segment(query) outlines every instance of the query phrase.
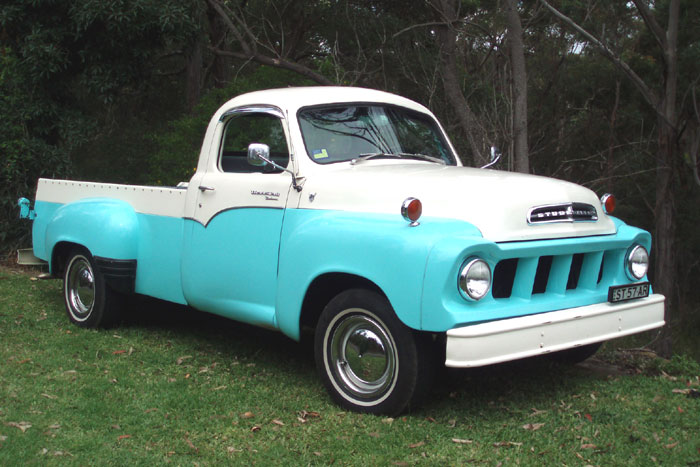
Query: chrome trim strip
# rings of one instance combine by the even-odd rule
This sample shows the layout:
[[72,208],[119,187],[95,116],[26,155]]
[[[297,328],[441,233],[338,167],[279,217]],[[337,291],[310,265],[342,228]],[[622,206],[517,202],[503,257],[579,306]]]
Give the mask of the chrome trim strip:
[[[572,202],[570,203],[565,203],[546,205],[535,206],[529,209],[527,216],[527,221],[529,225],[569,222],[596,222],[598,217],[596,208],[592,205],[585,203]],[[584,217],[579,219],[575,216]],[[537,214],[536,211],[543,211]],[[537,218],[533,218],[536,214]],[[553,219],[550,217],[557,217]]]

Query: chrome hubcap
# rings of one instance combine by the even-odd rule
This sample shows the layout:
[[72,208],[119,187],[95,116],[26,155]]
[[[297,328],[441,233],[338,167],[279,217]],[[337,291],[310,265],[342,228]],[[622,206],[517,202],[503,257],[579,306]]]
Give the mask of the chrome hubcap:
[[344,387],[346,391],[357,397],[366,399],[380,396],[393,382],[396,365],[396,353],[393,343],[382,325],[373,319],[363,314],[349,314],[340,321],[332,332],[330,343],[330,353],[332,369],[337,376],[336,380]]
[[66,293],[69,306],[72,314],[76,320],[81,321],[87,319],[94,305],[95,297],[95,290],[94,275],[89,262],[85,257],[77,256],[73,260],[69,266],[69,271],[66,278]]

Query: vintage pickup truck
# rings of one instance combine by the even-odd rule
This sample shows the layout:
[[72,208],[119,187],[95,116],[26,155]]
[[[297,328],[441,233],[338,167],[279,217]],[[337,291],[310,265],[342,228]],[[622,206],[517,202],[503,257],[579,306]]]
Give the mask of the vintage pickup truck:
[[39,180],[35,203],[20,199],[22,216],[33,219],[33,255],[48,262],[51,274],[63,278],[67,316],[78,326],[95,327],[116,322],[120,294],[143,294],[243,322],[278,330],[297,341],[307,329],[314,333],[316,367],[334,401],[351,410],[394,414],[411,407],[428,391],[436,366],[473,367],[555,352],[571,361],[589,357],[603,341],[663,326],[664,296],[653,294],[646,277],[651,236],[609,215],[615,200],[568,182],[515,173],[464,167],[443,130],[428,108],[407,99],[374,90],[345,87],[310,87],[260,91],[239,96],[225,103],[210,120],[193,178],[175,187],[138,186],[46,179]]

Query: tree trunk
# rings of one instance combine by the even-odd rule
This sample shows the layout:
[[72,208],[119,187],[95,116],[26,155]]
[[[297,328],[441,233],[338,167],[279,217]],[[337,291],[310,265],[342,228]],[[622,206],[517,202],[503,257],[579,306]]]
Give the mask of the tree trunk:
[[676,274],[674,245],[676,216],[673,187],[678,150],[677,143],[677,126],[676,104],[678,75],[677,62],[677,42],[679,23],[679,0],[672,0],[669,7],[669,20],[664,43],[664,92],[661,106],[662,118],[659,118],[659,143],[657,161],[656,202],[655,208],[656,226],[656,252],[655,281],[657,289],[666,295],[665,319],[667,324],[658,350],[664,357],[670,357],[672,349],[670,327],[673,310],[676,304],[675,290]]
[[489,144],[479,124],[476,116],[471,109],[463,94],[456,62],[456,54],[457,36],[454,25],[459,19],[457,13],[456,2],[452,0],[432,0],[433,5],[444,23],[437,27],[437,33],[440,44],[440,66],[445,94],[447,99],[457,114],[461,128],[468,141],[472,154],[472,161],[474,165],[479,166],[484,165],[489,162],[488,151]]
[[512,122],[515,171],[529,174],[529,162],[527,116],[527,79],[521,23],[515,0],[505,0],[505,5],[508,28],[508,38],[512,75],[513,97],[513,117]]

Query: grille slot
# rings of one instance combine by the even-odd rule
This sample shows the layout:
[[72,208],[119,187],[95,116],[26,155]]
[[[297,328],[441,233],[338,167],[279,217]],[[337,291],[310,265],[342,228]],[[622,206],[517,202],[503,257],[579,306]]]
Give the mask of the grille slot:
[[494,269],[494,275],[492,289],[492,296],[497,299],[508,298],[511,296],[514,281],[518,263],[518,258],[513,258],[500,261]]
[[538,265],[536,271],[535,279],[532,291],[532,294],[540,294],[545,293],[549,279],[550,274],[554,256],[543,256],[539,258]]
[[570,291],[585,289],[590,290],[595,289],[606,281],[605,264],[615,264],[616,253],[600,251],[596,252],[568,254],[562,255],[549,255],[532,258],[511,258],[502,260],[497,263],[493,272],[492,295],[494,299],[507,299],[513,297],[528,299],[535,295],[540,296],[547,295],[560,296]]

